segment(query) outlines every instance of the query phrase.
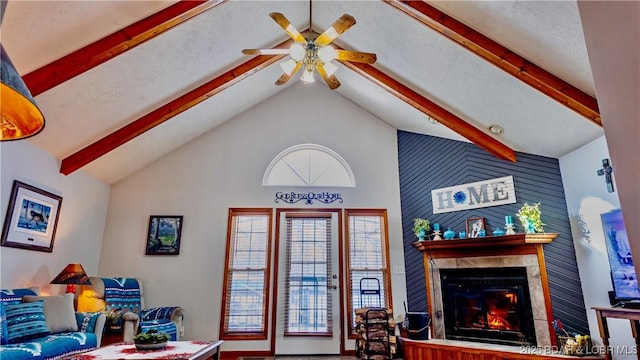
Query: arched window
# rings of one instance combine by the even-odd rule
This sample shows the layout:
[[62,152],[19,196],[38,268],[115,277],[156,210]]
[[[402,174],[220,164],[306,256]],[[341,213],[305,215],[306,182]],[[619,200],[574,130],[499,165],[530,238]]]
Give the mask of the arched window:
[[355,178],[348,163],[338,154],[330,149],[316,144],[299,144],[291,147],[283,151],[274,158],[266,169],[263,179],[263,186],[295,186],[318,187],[355,187]]

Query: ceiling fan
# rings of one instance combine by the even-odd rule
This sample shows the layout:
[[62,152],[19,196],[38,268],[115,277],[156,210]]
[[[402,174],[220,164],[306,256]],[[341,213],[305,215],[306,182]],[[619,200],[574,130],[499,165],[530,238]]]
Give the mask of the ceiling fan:
[[[330,61],[335,59],[340,60],[373,64],[376,60],[376,54],[354,51],[335,49],[329,45],[339,36],[355,24],[356,20],[352,15],[344,14],[326,30],[315,38],[305,38],[290,22],[283,14],[274,12],[269,15],[295,42],[289,49],[245,49],[241,51],[247,55],[277,55],[286,54],[291,57],[287,60],[280,63],[284,73],[274,84],[279,85],[284,84],[301,69],[303,69],[301,80],[305,83],[311,83],[315,81],[313,73],[317,71],[331,89],[337,89],[341,84],[334,74],[338,67]],[[311,25],[311,8],[310,10],[310,27]]]

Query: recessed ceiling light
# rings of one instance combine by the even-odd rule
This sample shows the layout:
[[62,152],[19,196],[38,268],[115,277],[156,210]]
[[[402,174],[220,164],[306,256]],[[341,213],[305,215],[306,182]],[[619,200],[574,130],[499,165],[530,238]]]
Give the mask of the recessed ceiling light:
[[501,135],[504,133],[504,129],[500,126],[495,124],[488,126],[489,131],[493,134],[497,135]]
[[429,116],[428,115],[428,120],[431,124],[436,125],[439,123],[438,121]]

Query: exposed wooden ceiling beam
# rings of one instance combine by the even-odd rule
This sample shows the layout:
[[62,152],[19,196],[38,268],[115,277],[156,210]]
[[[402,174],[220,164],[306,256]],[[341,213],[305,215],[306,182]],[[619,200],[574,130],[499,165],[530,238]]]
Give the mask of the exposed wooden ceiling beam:
[[[67,175],[153,128],[169,120],[175,116],[209,98],[286,56],[287,55],[277,55],[275,56],[258,56],[251,59],[213,79],[201,86],[175,99],[108,135],[62,160],[60,171],[63,175]],[[288,48],[294,43],[291,39],[280,44],[275,48]]]
[[228,0],[182,0],[158,12],[82,48],[23,76],[24,81],[34,97],[117,56],[149,40],[215,6]]
[[426,114],[457,133],[484,149],[498,158],[515,162],[516,156],[514,150],[507,146],[450,112],[404,85],[390,76],[368,64],[362,63],[352,63],[345,61],[341,61],[341,63],[363,76],[420,111]]
[[482,34],[423,1],[389,0],[382,0],[390,5],[404,12],[430,28],[438,32],[510,74],[588,119],[599,126],[603,126],[596,99],[541,68]]

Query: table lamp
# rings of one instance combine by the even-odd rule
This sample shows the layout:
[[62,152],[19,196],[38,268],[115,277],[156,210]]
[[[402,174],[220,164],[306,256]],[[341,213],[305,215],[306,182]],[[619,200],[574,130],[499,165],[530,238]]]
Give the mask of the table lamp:
[[75,263],[70,263],[49,283],[54,284],[67,284],[66,291],[68,293],[76,293],[76,287],[78,284],[83,285],[85,284],[90,285],[91,283],[86,273],[81,264]]

